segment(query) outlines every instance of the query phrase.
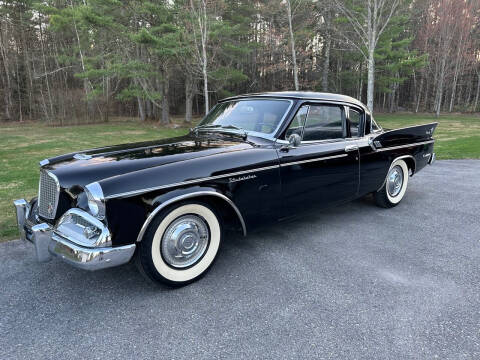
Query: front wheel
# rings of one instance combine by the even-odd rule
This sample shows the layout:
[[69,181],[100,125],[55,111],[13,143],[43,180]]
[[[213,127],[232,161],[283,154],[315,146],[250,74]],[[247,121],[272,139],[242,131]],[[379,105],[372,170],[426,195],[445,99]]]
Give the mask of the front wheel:
[[171,286],[182,286],[197,280],[207,271],[212,264],[217,254],[222,238],[222,227],[216,212],[208,204],[197,202],[179,204],[160,212],[151,223],[140,245],[137,255],[137,264],[141,273],[151,280],[164,283]]
[[374,195],[375,201],[378,206],[386,208],[390,208],[398,205],[403,198],[407,189],[409,173],[407,165],[404,160],[397,160],[391,165],[384,184]]

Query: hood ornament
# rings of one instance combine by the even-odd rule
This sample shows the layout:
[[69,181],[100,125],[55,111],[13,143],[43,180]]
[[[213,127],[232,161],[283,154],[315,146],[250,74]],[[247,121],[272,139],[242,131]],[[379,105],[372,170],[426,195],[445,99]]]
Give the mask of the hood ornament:
[[82,153],[78,153],[74,155],[73,158],[79,160],[88,160],[92,158],[92,157],[93,156]]

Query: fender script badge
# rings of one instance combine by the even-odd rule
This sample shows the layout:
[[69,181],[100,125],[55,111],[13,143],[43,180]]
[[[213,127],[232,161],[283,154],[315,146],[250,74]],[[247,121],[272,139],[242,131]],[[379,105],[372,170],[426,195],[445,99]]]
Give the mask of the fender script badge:
[[235,182],[246,180],[253,179],[257,177],[257,176],[253,174],[254,175],[249,175],[237,177],[233,177],[229,178],[229,181],[230,183]]

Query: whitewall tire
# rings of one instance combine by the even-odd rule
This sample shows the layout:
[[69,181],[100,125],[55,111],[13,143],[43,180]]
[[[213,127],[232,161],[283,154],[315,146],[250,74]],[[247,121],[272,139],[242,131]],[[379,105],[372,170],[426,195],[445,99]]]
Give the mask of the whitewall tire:
[[375,201],[378,206],[386,208],[390,208],[398,205],[405,195],[407,189],[409,176],[409,170],[405,160],[400,159],[393,162],[390,167],[383,185],[374,195]]
[[216,258],[222,239],[222,225],[214,209],[207,204],[199,202],[190,202],[186,203],[180,203],[159,213],[150,225],[140,245],[137,255],[137,263],[142,273],[152,280],[174,286],[181,286],[193,282],[202,276],[210,267]]

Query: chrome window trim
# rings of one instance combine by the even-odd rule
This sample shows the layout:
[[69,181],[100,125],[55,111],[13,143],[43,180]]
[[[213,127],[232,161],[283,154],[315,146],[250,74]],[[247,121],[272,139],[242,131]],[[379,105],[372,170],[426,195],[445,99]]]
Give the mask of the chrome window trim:
[[[294,99],[271,97],[273,98],[251,97],[246,97],[244,98],[236,99],[232,99],[219,102],[208,112],[210,112],[214,110],[216,106],[226,103],[235,101],[237,102],[241,101],[262,100],[273,100],[289,102],[290,103],[288,107],[285,111],[282,117],[279,121],[277,127],[273,131],[269,133],[265,133],[247,130],[243,129],[247,134],[247,136],[253,136],[263,138],[268,140],[275,141],[276,137],[275,136],[284,122],[286,118],[290,112],[294,104]],[[210,128],[211,132],[215,132],[215,129],[211,129]],[[204,118],[198,123],[201,124]],[[236,133],[233,130],[232,133]]]
[[243,99],[255,99],[253,98],[268,99],[272,98],[275,99],[282,99],[287,100],[291,99],[293,101],[315,102],[332,103],[330,104],[348,105],[346,106],[352,105],[363,108],[365,112],[367,109],[364,104],[360,102],[356,103],[355,101],[340,100],[336,100],[318,97],[319,98],[311,97],[303,97],[287,95],[281,95],[269,94],[265,95],[257,94],[250,94],[244,97],[239,96],[235,97],[229,97],[218,102],[220,103],[234,100]]
[[[305,101],[299,107],[294,115],[291,120],[292,121],[298,112],[303,106],[307,106],[308,110],[303,127],[304,129],[307,119],[308,121],[308,114],[310,110],[310,106],[315,105],[319,106],[323,104],[330,105],[328,106],[336,105],[344,108],[345,118],[347,121],[347,108],[352,107],[357,110],[361,109],[361,107],[352,103],[345,102],[339,101],[315,99],[296,99]],[[351,138],[345,137],[341,138],[332,139],[314,140],[304,141],[302,140],[301,144],[319,143],[344,140]],[[290,143],[286,140],[281,138],[279,133],[279,136],[275,138],[275,142],[281,144],[286,144]],[[342,132],[346,125],[346,120],[345,123],[342,122]],[[366,135],[362,135],[364,136],[355,137],[352,139],[359,139]],[[284,131],[286,131],[290,125],[289,123],[287,127]],[[321,101],[321,103],[314,103],[318,101]],[[302,139],[303,137],[303,130],[302,132]]]
[[[362,111],[359,107],[355,106],[348,106],[348,117],[347,117],[350,133],[351,136],[350,115],[350,110],[354,110],[355,112],[359,113],[361,117],[358,130],[359,132],[357,136],[352,136],[345,138],[348,139],[357,139],[357,140],[362,138],[365,137],[365,126],[366,122],[365,115],[365,111]],[[361,134],[360,132],[361,129]]]
[[[305,107],[306,109],[306,113],[305,118],[302,125],[301,124],[302,129],[301,138],[303,138],[306,120],[307,120],[310,109],[310,104],[304,104],[300,105],[295,113],[292,118],[289,125],[288,126],[285,130],[286,133],[287,131],[297,115],[301,109]],[[287,143],[289,143],[288,139],[282,139],[278,138],[277,141],[284,141]]]
[[314,140],[302,141],[301,144],[307,144],[305,145],[315,144],[330,143],[334,143],[346,141],[347,138],[335,138],[337,139],[332,139]]
[[157,206],[149,215],[145,221],[137,237],[136,241],[137,243],[141,241],[149,225],[155,216],[163,209],[169,205],[174,203],[185,199],[192,198],[200,196],[216,196],[222,199],[228,203],[233,209],[236,213],[238,217],[242,227],[243,234],[245,237],[247,233],[246,226],[244,219],[239,209],[231,199],[224,195],[220,193],[212,191],[200,191],[192,193],[181,195],[168,200]]

